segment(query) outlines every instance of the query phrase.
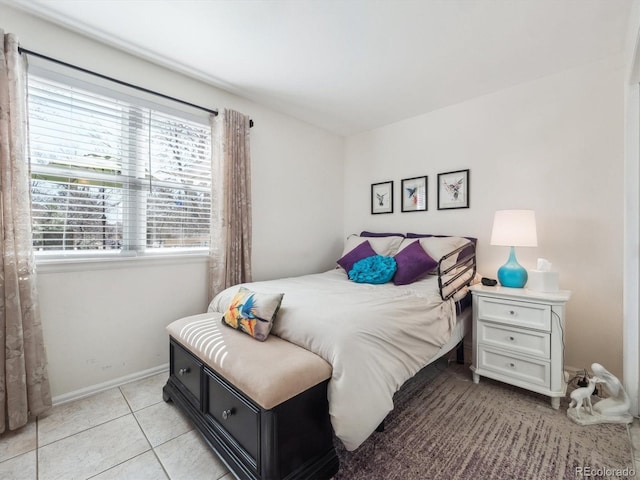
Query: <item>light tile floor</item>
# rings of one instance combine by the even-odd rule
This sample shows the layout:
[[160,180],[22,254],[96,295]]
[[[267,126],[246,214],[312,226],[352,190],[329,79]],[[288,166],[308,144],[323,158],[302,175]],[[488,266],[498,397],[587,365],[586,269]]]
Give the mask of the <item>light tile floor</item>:
[[202,478],[229,480],[234,479],[224,465],[208,447],[189,421],[173,405],[162,400],[162,389],[169,374],[160,374],[79,400],[54,407],[51,411],[19,430],[0,436],[0,479],[25,480],[71,480],[75,479],[116,480],[189,480]]
[[[115,480],[190,480],[204,478],[215,480],[232,480],[233,476],[207,446],[188,420],[173,405],[162,400],[162,388],[166,382],[168,374],[160,374],[76,401],[54,407],[50,412],[17,431],[0,436],[0,479],[25,480],[72,480],[76,479]],[[634,452],[636,473],[640,468],[640,420],[635,419],[629,430]]]

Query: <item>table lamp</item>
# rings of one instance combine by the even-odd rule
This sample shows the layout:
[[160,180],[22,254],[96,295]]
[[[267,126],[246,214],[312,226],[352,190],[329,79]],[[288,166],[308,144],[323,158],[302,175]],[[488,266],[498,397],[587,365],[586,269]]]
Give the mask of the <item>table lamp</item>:
[[498,246],[510,246],[510,252],[508,261],[498,269],[498,279],[501,285],[505,287],[518,288],[523,288],[527,282],[528,276],[526,269],[520,265],[517,261],[515,253],[515,247],[533,247],[537,246],[537,236],[536,229],[535,214],[533,210],[500,210],[495,213],[490,244]]

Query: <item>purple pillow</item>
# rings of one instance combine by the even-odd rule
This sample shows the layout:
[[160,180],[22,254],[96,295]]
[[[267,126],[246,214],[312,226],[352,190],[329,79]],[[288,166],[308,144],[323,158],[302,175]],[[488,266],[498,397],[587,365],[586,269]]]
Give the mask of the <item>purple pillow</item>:
[[342,257],[336,262],[348,273],[352,269],[354,264],[360,260],[372,256],[376,255],[376,253],[371,246],[371,245],[367,239]]
[[393,280],[394,285],[406,285],[412,283],[437,268],[438,262],[428,255],[421,246],[419,240],[417,240],[394,256],[397,264],[397,270]]

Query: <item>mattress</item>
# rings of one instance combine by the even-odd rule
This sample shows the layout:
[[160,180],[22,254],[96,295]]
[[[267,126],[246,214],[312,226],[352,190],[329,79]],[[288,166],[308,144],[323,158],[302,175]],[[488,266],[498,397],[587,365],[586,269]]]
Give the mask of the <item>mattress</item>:
[[[463,338],[468,326],[467,310],[457,321],[456,306],[454,299],[443,301],[438,288],[437,277],[432,276],[409,285],[396,286],[391,283],[381,285],[359,284],[349,281],[343,269],[336,269],[324,273],[276,280],[250,283],[241,285],[260,293],[284,293],[282,304],[272,330],[273,334],[313,352],[332,364],[332,375],[328,389],[329,409],[334,432],[348,450],[354,450],[371,434],[393,408],[393,395],[404,383],[422,368],[451,349]],[[210,304],[209,311],[224,312],[241,286],[234,286],[218,294]]]

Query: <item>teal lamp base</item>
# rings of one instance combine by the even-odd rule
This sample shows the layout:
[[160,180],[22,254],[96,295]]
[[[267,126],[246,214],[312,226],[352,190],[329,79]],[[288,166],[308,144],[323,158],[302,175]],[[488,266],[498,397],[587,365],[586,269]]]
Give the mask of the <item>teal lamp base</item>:
[[523,288],[528,280],[528,275],[526,270],[517,261],[514,247],[510,247],[510,254],[507,262],[498,269],[498,279],[501,285],[505,287],[516,288]]

